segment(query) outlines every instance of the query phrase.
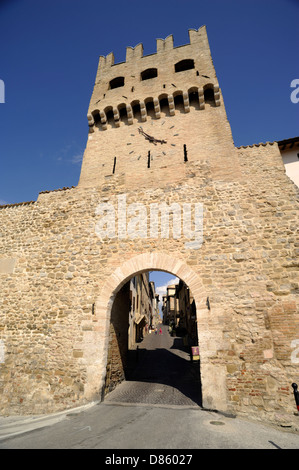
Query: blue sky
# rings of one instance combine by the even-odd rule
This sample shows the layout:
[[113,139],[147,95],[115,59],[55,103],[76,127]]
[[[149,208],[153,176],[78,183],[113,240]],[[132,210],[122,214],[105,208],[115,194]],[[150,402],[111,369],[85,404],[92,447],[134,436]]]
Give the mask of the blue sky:
[[[299,136],[298,121],[299,104],[293,104],[290,99],[292,79],[299,78],[298,35],[299,0],[133,0],[106,2],[99,0],[0,0],[0,78],[5,83],[5,103],[0,103],[0,204],[36,200],[40,191],[78,185],[80,165],[87,139],[88,129],[86,116],[95,78],[99,56],[114,52],[116,63],[125,60],[126,47],[143,43],[145,55],[156,52],[156,38],[164,38],[173,33],[175,47],[189,42],[188,30],[206,25],[213,59],[236,146],[283,139]],[[166,285],[174,276],[158,272],[154,277],[157,285]]]
[[179,278],[170,273],[165,272],[161,271],[151,271],[150,274],[149,279],[155,283],[155,289],[157,294],[158,292],[159,296],[159,306],[161,319],[163,317],[162,310],[162,297],[165,293],[166,295],[167,286],[169,285],[178,284],[179,282]]
[[156,38],[164,38],[173,33],[175,47],[189,42],[188,29],[206,25],[213,59],[236,146],[283,139],[298,136],[298,118],[299,104],[293,104],[290,99],[292,79],[299,78],[298,35],[299,0],[150,0],[134,0],[106,2],[99,0],[8,0],[0,0],[0,78],[5,84],[5,103],[0,103],[0,202],[10,203],[36,200],[40,191],[78,185],[81,158],[85,148],[88,129],[86,116],[95,78],[99,55],[106,55],[113,51],[117,62],[125,60],[126,47],[143,43],[145,55],[156,51]]

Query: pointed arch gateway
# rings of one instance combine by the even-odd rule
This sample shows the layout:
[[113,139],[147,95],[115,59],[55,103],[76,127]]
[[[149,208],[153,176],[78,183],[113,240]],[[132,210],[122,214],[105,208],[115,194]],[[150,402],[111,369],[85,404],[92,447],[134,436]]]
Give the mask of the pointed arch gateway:
[[183,280],[189,287],[195,300],[198,329],[198,337],[201,363],[202,407],[223,410],[227,409],[225,397],[225,381],[223,375],[217,366],[210,364],[208,359],[209,353],[204,349],[211,336],[208,318],[210,314],[207,305],[207,293],[199,275],[182,260],[163,253],[146,253],[135,256],[121,264],[106,280],[101,289],[100,294],[95,303],[94,320],[98,325],[84,346],[87,370],[87,378],[84,395],[87,400],[97,400],[103,398],[103,390],[105,382],[109,341],[110,322],[113,303],[118,292],[134,275],[147,271],[166,271]]

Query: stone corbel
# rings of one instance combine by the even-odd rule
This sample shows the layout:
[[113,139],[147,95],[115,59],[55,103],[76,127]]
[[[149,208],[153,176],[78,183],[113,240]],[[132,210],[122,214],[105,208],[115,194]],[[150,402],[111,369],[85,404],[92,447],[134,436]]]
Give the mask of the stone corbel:
[[95,123],[92,114],[88,114],[87,116],[89,128],[89,132],[91,133],[94,132],[94,127],[93,127]]
[[205,106],[204,93],[203,89],[198,89],[199,105],[199,109],[201,110],[205,109]]
[[94,119],[92,115],[93,114],[88,114],[87,117],[88,121],[88,125],[91,126],[95,125],[94,124]]
[[100,111],[100,116],[102,128],[103,130],[107,130],[107,119],[106,115],[104,111]]
[[155,114],[156,118],[160,118],[161,116],[161,111],[159,102],[158,98],[154,98],[154,101],[153,99]]
[[183,99],[184,105],[184,109],[186,113],[190,112],[190,108],[189,97],[188,92],[183,92]]
[[170,115],[173,116],[175,115],[175,105],[173,95],[168,95],[168,99]]
[[214,96],[215,104],[216,106],[220,106],[220,94],[219,85],[217,84],[218,85],[214,85]]
[[133,124],[133,112],[132,108],[130,104],[127,104],[126,106],[127,114],[128,124],[131,125]]
[[141,118],[142,122],[148,121],[147,120],[147,113],[145,103],[142,101],[140,101],[140,106]]
[[120,117],[119,112],[117,108],[113,108],[113,114],[116,127],[120,127]]

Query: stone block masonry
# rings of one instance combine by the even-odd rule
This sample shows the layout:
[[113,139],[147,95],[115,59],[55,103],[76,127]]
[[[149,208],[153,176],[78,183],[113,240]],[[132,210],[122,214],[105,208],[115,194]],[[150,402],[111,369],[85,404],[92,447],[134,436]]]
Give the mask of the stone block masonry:
[[[271,143],[238,149],[234,147],[221,93],[210,101],[206,92],[205,109],[200,109],[200,93],[194,94],[199,103],[189,111],[183,95],[185,89],[204,85],[207,75],[214,86],[217,82],[210,57],[205,28],[190,32],[191,44],[173,49],[170,40],[158,41],[158,53],[148,57],[140,57],[141,45],[129,51],[126,63],[112,65],[110,57],[102,58],[88,115],[91,126],[78,187],[42,193],[34,203],[0,207],[0,338],[1,342],[0,381],[0,414],[48,413],[69,408],[102,398],[107,375],[123,355],[116,337],[122,312],[114,302],[116,295],[133,275],[144,270],[165,270],[179,277],[190,287],[196,303],[203,402],[206,407],[296,427],[296,411],[291,384],[298,381],[298,317],[298,189],[286,176],[277,144]],[[149,210],[153,203],[203,204],[203,243],[199,249],[186,249],[184,236],[174,240],[171,216],[169,238],[98,238],[95,228],[99,218],[96,209],[100,203],[108,202],[117,207],[118,196],[126,194],[127,204],[140,203]],[[122,112],[119,127],[106,106],[118,107],[121,87],[110,89],[112,79],[125,76],[124,95],[135,86],[132,96],[136,113],[131,124]],[[165,92],[169,97],[171,82],[178,86],[183,82],[189,85],[182,89],[182,100],[175,97],[174,109],[160,95]],[[159,97],[161,112],[148,105],[145,122],[141,120],[138,104],[148,97]],[[196,67],[175,73],[174,65],[193,58]],[[156,67],[159,76],[139,81],[137,73]],[[140,125],[148,135],[167,140],[167,144],[149,142],[138,130]],[[167,48],[174,71],[163,62]],[[108,356],[108,350],[114,340],[114,359]],[[94,105],[97,100],[105,100],[96,114]],[[112,376],[121,378],[121,369],[116,366]],[[188,161],[184,160],[183,144],[188,149]],[[103,111],[108,119],[93,119]],[[153,157],[148,168],[148,150]],[[114,156],[118,157],[113,173]],[[205,303],[209,296],[210,311]],[[183,78],[174,82],[181,72]]]

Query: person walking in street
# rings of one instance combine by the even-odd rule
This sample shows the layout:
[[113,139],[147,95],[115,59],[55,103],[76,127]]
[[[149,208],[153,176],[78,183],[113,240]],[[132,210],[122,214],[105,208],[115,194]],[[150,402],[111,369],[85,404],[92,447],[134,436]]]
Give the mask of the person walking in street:
[[162,335],[162,329],[160,327],[159,334],[160,335]]

